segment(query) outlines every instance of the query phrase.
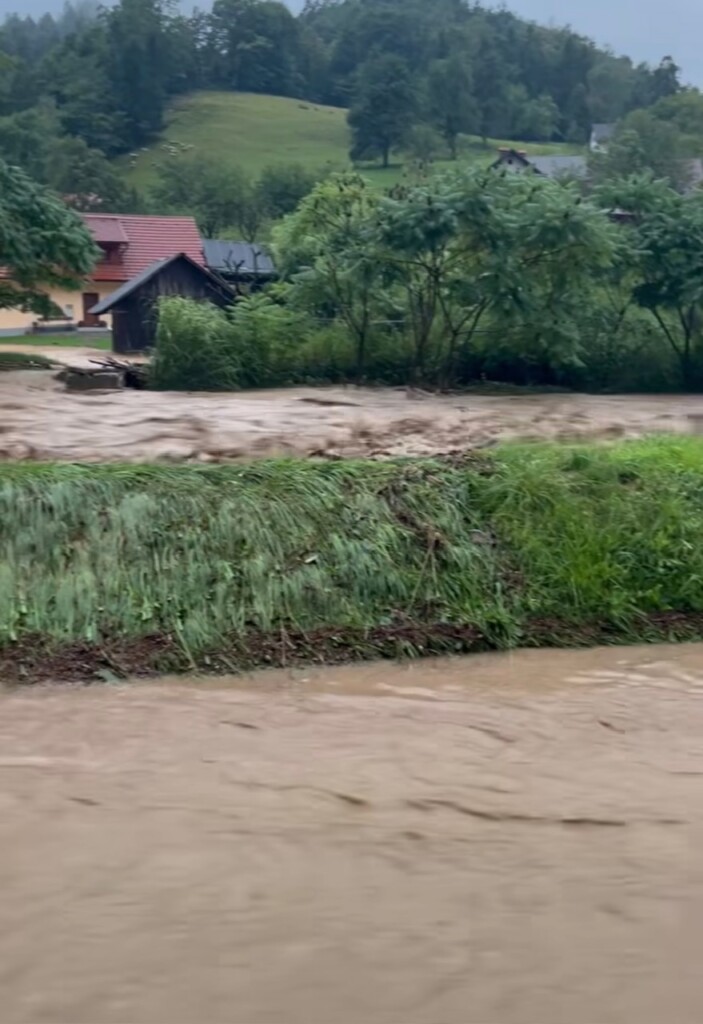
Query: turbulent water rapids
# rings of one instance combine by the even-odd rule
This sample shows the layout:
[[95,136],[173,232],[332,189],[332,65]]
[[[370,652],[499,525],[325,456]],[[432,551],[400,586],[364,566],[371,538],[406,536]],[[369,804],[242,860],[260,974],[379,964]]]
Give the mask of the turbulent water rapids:
[[[79,461],[147,461],[157,459],[216,461],[277,454],[360,456],[426,455],[487,446],[502,440],[605,440],[653,433],[697,431],[703,421],[703,400],[698,396],[595,396],[568,394],[493,397],[480,395],[438,396],[407,389],[305,388],[225,394],[138,392],[67,393],[49,370],[0,373],[0,457]],[[91,350],[63,351],[60,357],[71,363],[88,362]]]
[[15,691],[0,697],[0,990],[3,1019],[18,1024],[193,1024],[519,1024],[693,1024],[703,1019],[700,955],[703,924],[703,645],[584,651],[537,651],[459,659],[256,675],[250,679]]

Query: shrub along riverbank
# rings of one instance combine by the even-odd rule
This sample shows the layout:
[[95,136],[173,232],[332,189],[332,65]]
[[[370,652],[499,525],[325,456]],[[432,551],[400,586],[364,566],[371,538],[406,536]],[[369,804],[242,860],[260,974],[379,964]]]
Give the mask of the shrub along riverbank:
[[484,379],[517,385],[550,386],[598,392],[703,391],[703,294],[699,269],[703,261],[703,190],[685,198],[662,182],[640,177],[610,182],[585,197],[575,185],[533,176],[460,169],[382,195],[356,174],[322,181],[273,232],[273,250],[280,279],[263,291],[241,297],[228,312],[181,298],[162,299],[151,385],[166,390],[257,388],[293,384],[358,382],[460,389]]
[[0,677],[12,681],[57,678],[109,679],[137,672],[198,669],[225,671],[258,665],[548,644],[703,636],[703,445],[694,438],[665,438],[606,447],[508,446],[484,455],[442,460],[388,462],[265,461],[236,467],[85,466],[6,464],[0,467]]

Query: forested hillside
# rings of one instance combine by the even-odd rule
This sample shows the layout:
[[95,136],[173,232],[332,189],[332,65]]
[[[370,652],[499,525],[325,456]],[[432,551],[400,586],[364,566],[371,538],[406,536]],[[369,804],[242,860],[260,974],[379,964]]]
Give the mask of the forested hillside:
[[0,29],[0,155],[67,194],[97,192],[113,209],[134,201],[105,159],[140,150],[160,133],[170,103],[178,96],[202,89],[268,94],[349,109],[352,158],[387,161],[396,148],[409,145],[420,154],[442,147],[452,157],[463,134],[544,142],[585,143],[592,123],[618,120],[631,111],[654,106],[680,91],[677,66],[670,58],[654,68],[617,57],[568,30],[539,27],[509,13],[458,0],[312,0],[298,17],[276,0],[215,0],[211,11],[186,17],[165,0],[123,0],[107,10],[79,0],[57,18],[11,16]]

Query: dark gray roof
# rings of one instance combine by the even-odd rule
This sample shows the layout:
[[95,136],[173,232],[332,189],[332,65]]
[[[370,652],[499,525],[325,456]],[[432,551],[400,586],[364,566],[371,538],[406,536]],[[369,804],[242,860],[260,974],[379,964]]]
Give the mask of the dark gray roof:
[[276,273],[272,258],[264,248],[254,243],[203,239],[203,246],[206,263],[211,270],[223,274],[227,273],[266,277],[273,277]]
[[588,172],[588,166],[586,158],[582,156],[529,156],[529,162],[538,173],[550,178],[557,178],[562,176],[579,177],[585,177]]
[[163,269],[178,260],[185,260],[208,277],[221,289],[230,290],[224,282],[217,278],[206,268],[197,263],[186,254],[180,253],[168,258],[157,260],[140,273],[126,282],[92,308],[89,312],[94,315],[101,315],[108,312],[134,291],[147,282]]

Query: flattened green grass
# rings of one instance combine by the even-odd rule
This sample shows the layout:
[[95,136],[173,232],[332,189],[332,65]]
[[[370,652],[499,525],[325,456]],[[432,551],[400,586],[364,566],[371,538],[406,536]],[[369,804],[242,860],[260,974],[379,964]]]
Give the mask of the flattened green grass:
[[606,447],[512,446],[462,461],[346,462],[267,461],[236,467],[87,466],[7,464],[0,467],[0,648],[11,665],[31,646],[49,651],[76,644],[92,665],[87,652],[150,644],[169,651],[170,667],[239,667],[297,658],[351,657],[597,640],[636,640],[666,634],[672,615],[687,636],[703,630],[703,444],[695,438],[666,438]]
[[10,345],[15,346],[19,345],[45,348],[58,347],[84,347],[107,350],[111,349],[111,337],[105,334],[93,335],[74,332],[63,334],[0,336],[0,355],[2,355],[2,346]]
[[51,360],[38,353],[37,354],[2,351],[0,349],[0,372],[16,370],[37,369],[49,369],[54,365]]

